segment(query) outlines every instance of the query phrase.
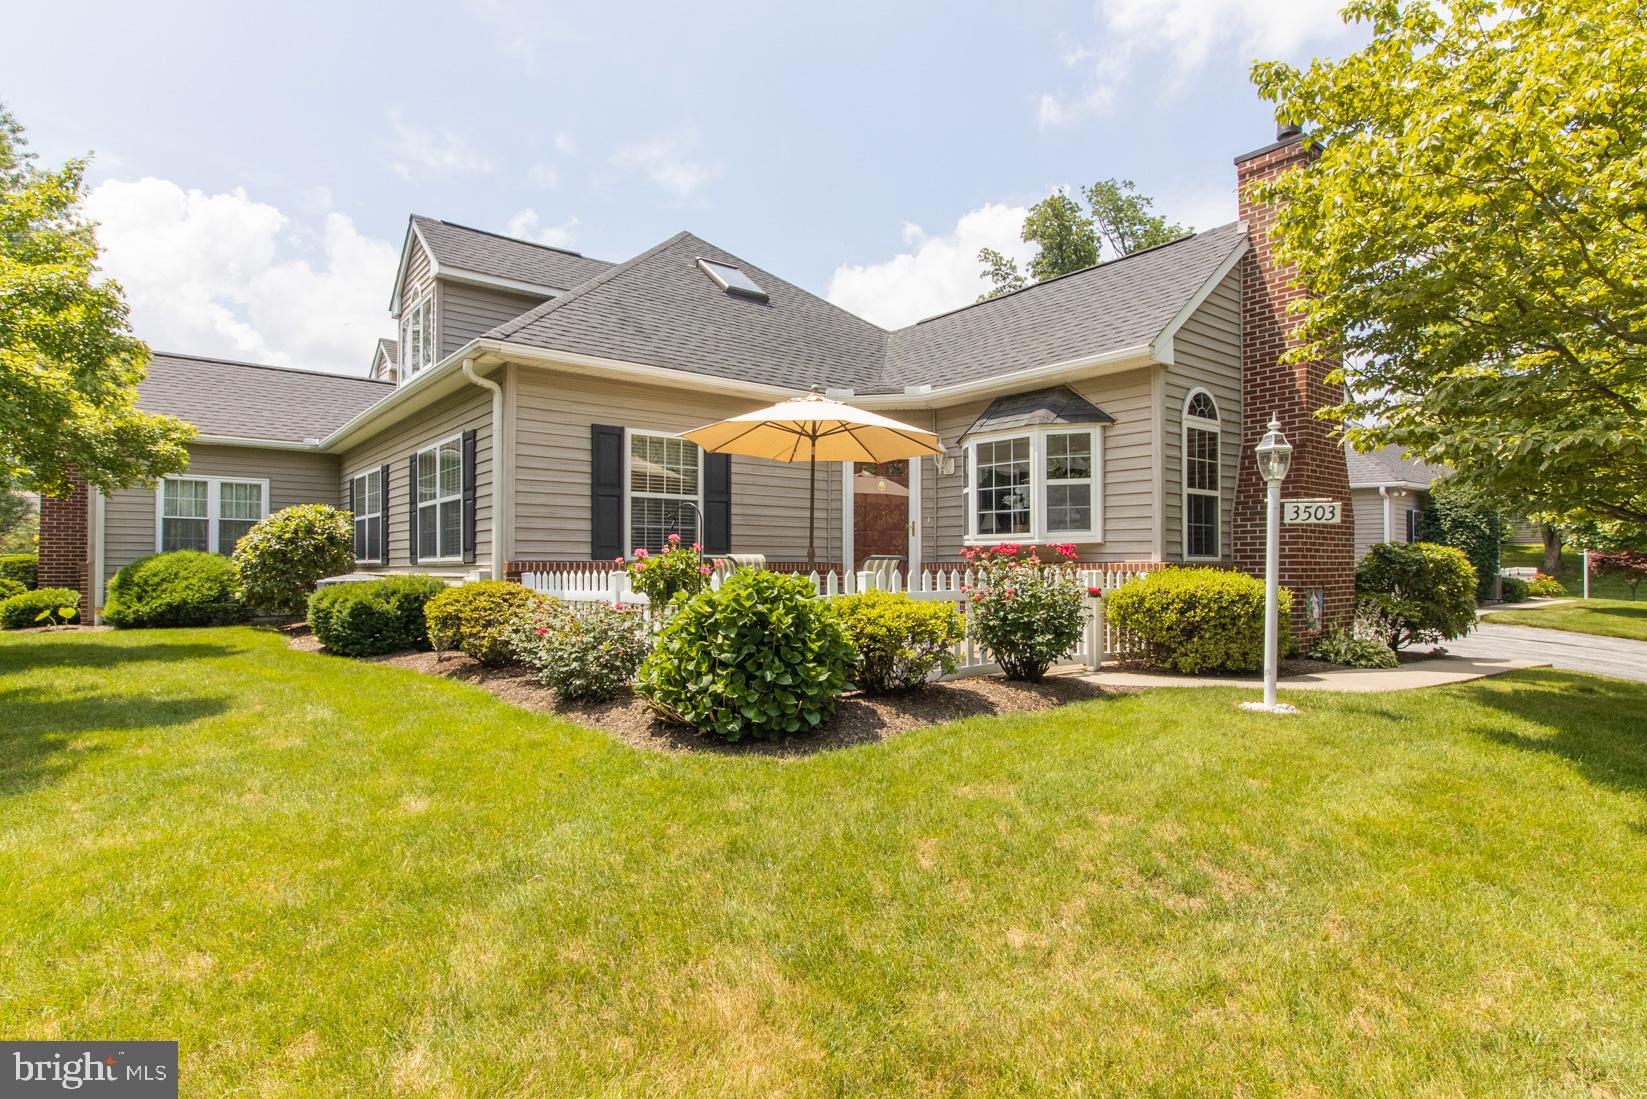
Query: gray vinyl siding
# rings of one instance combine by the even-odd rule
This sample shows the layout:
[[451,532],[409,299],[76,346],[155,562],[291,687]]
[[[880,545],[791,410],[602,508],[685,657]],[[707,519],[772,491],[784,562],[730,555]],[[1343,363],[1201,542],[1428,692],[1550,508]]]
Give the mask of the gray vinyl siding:
[[[1154,421],[1150,369],[1143,368],[1125,373],[1073,383],[1070,387],[1114,417],[1116,422],[1103,428],[1103,542],[1078,545],[1082,559],[1096,561],[1148,560],[1153,552],[1154,530],[1152,476]],[[965,540],[967,506],[965,457],[960,438],[990,402],[982,400],[938,410],[936,428],[949,456],[955,459],[951,473],[933,473],[923,484],[928,521],[923,544],[924,561],[958,562]]]
[[1233,556],[1231,528],[1242,441],[1241,372],[1241,268],[1238,263],[1174,335],[1174,364],[1165,368],[1164,478],[1164,551],[1168,560],[1181,560],[1184,550],[1183,497],[1183,410],[1188,395],[1194,388],[1206,388],[1217,404],[1221,426],[1220,443],[1220,555],[1227,561]]
[[387,464],[389,468],[388,500],[390,511],[386,534],[386,561],[378,565],[361,565],[364,570],[405,572],[411,569],[409,534],[414,495],[408,460],[418,451],[470,429],[476,430],[476,551],[474,564],[449,563],[437,566],[417,565],[417,571],[447,572],[489,568],[492,540],[493,492],[492,398],[489,391],[468,385],[430,408],[406,418],[343,453],[333,489],[341,498],[348,478]]
[[[1384,513],[1385,501],[1376,488],[1357,488],[1351,490],[1351,501],[1354,513],[1355,554],[1358,560],[1373,545],[1384,541]],[[1407,533],[1408,512],[1421,510],[1427,496],[1425,492],[1391,489],[1389,540],[1404,541]]]
[[402,287],[401,302],[403,307],[415,303],[430,284],[432,265],[428,254],[414,234],[411,240],[405,279]]
[[546,300],[543,296],[525,295],[455,282],[442,278],[439,282],[438,326],[440,357],[453,353],[465,343],[504,322],[516,318]]
[[[338,459],[335,455],[298,451],[200,445],[190,445],[190,463],[183,476],[236,478],[269,481],[269,513],[300,503],[338,504]],[[104,514],[104,573],[106,579],[125,564],[156,551],[156,489],[139,487],[119,490],[108,496]]]
[[[591,424],[675,434],[762,406],[757,402],[669,387],[631,384],[517,365],[515,394],[514,542],[511,559],[587,560],[591,550]],[[773,561],[804,559],[806,550],[807,466],[736,456],[732,457],[732,552],[764,554]],[[816,549],[819,559],[836,561],[841,553],[841,464],[818,463]]]

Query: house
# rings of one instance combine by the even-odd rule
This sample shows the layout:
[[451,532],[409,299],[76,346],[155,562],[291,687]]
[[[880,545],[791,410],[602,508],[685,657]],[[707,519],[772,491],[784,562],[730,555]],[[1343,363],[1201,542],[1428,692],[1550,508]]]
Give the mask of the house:
[[1248,184],[1298,165],[1317,151],[1286,130],[1273,143],[1236,159],[1240,221],[889,331],[836,307],[753,262],[684,231],[618,264],[424,217],[410,218],[390,302],[398,338],[378,342],[367,378],[349,378],[158,354],[139,393],[142,406],[183,416],[200,426],[189,471],[158,486],[53,501],[52,544],[41,569],[100,598],[106,577],[139,554],[186,545],[226,552],[243,527],[271,509],[302,500],[333,502],[354,512],[360,569],[504,577],[547,562],[593,568],[677,532],[713,552],[762,554],[771,562],[801,562],[807,547],[808,467],[702,453],[677,433],[815,388],[939,434],[942,456],[862,469],[819,467],[817,547],[822,569],[889,554],[911,568],[958,560],[966,546],[1004,541],[1074,543],[1088,562],[1217,562],[1262,569],[1264,488],[1248,455],[1273,415],[1296,447],[1288,496],[1342,501],[1344,525],[1288,528],[1283,541],[1283,581],[1308,594],[1300,625],[1348,612],[1353,600],[1352,504],[1344,453],[1312,412],[1339,399],[1327,363],[1280,364],[1290,340],[1285,306],[1300,292],[1268,246],[1271,211],[1248,200]]
[[1401,447],[1387,446],[1368,452],[1358,451],[1347,443],[1344,448],[1352,500],[1355,508],[1355,553],[1358,560],[1375,543],[1391,541],[1418,542],[1421,518],[1433,484],[1449,472],[1445,467],[1432,465],[1411,457]]

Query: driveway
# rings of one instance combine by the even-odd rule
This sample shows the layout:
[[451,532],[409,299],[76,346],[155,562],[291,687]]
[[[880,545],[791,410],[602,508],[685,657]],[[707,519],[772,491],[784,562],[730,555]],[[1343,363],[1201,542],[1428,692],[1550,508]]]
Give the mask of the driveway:
[[1467,637],[1444,643],[1449,654],[1477,658],[1531,660],[1547,663],[1558,669],[1596,673],[1647,682],[1647,642],[1531,627],[1479,623]]

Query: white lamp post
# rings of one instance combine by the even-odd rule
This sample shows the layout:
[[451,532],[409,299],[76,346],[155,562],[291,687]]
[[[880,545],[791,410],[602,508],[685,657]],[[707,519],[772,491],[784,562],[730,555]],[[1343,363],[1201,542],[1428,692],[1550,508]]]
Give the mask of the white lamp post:
[[1244,704],[1244,708],[1259,709],[1270,712],[1294,712],[1294,707],[1277,704],[1276,683],[1278,672],[1279,610],[1279,563],[1281,510],[1280,485],[1290,469],[1292,447],[1283,436],[1277,419],[1272,419],[1265,434],[1255,449],[1258,467],[1267,487],[1266,566],[1265,578],[1266,588],[1264,653],[1264,695],[1262,704]]

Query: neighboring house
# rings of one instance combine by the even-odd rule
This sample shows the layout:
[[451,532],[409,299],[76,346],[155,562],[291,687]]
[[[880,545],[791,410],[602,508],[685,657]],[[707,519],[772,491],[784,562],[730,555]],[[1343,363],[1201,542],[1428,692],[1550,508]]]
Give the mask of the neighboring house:
[[[1352,514],[1343,455],[1312,411],[1336,400],[1328,363],[1281,365],[1292,274],[1269,257],[1269,210],[1249,204],[1245,186],[1314,155],[1293,133],[1237,160],[1243,220],[892,331],[882,329],[709,242],[684,231],[617,265],[416,215],[410,221],[391,298],[399,339],[378,342],[369,381],[157,355],[139,403],[193,420],[204,432],[183,483],[63,503],[62,569],[74,564],[73,522],[90,515],[92,575],[103,577],[137,555],[188,540],[224,552],[245,515],[309,498],[352,509],[361,569],[513,576],[525,563],[607,563],[637,547],[659,548],[672,531],[717,553],[761,554],[773,562],[801,562],[807,545],[807,466],[701,453],[677,433],[819,387],[832,396],[937,432],[942,456],[866,469],[819,468],[817,543],[823,569],[874,554],[901,556],[910,567],[958,561],[969,544],[1073,542],[1090,562],[1219,562],[1261,568],[1263,491],[1248,455],[1269,417],[1279,415],[1296,449],[1288,496],[1339,499]],[[1286,532],[1283,582],[1320,594],[1310,605],[1336,615],[1351,605],[1349,527]],[[858,495],[874,495],[875,522],[862,523]]]
[[1358,559],[1374,544],[1387,541],[1415,542],[1419,540],[1420,522],[1432,485],[1449,471],[1407,456],[1403,447],[1387,446],[1368,452],[1360,452],[1346,443],[1344,448],[1355,515],[1355,553]]

